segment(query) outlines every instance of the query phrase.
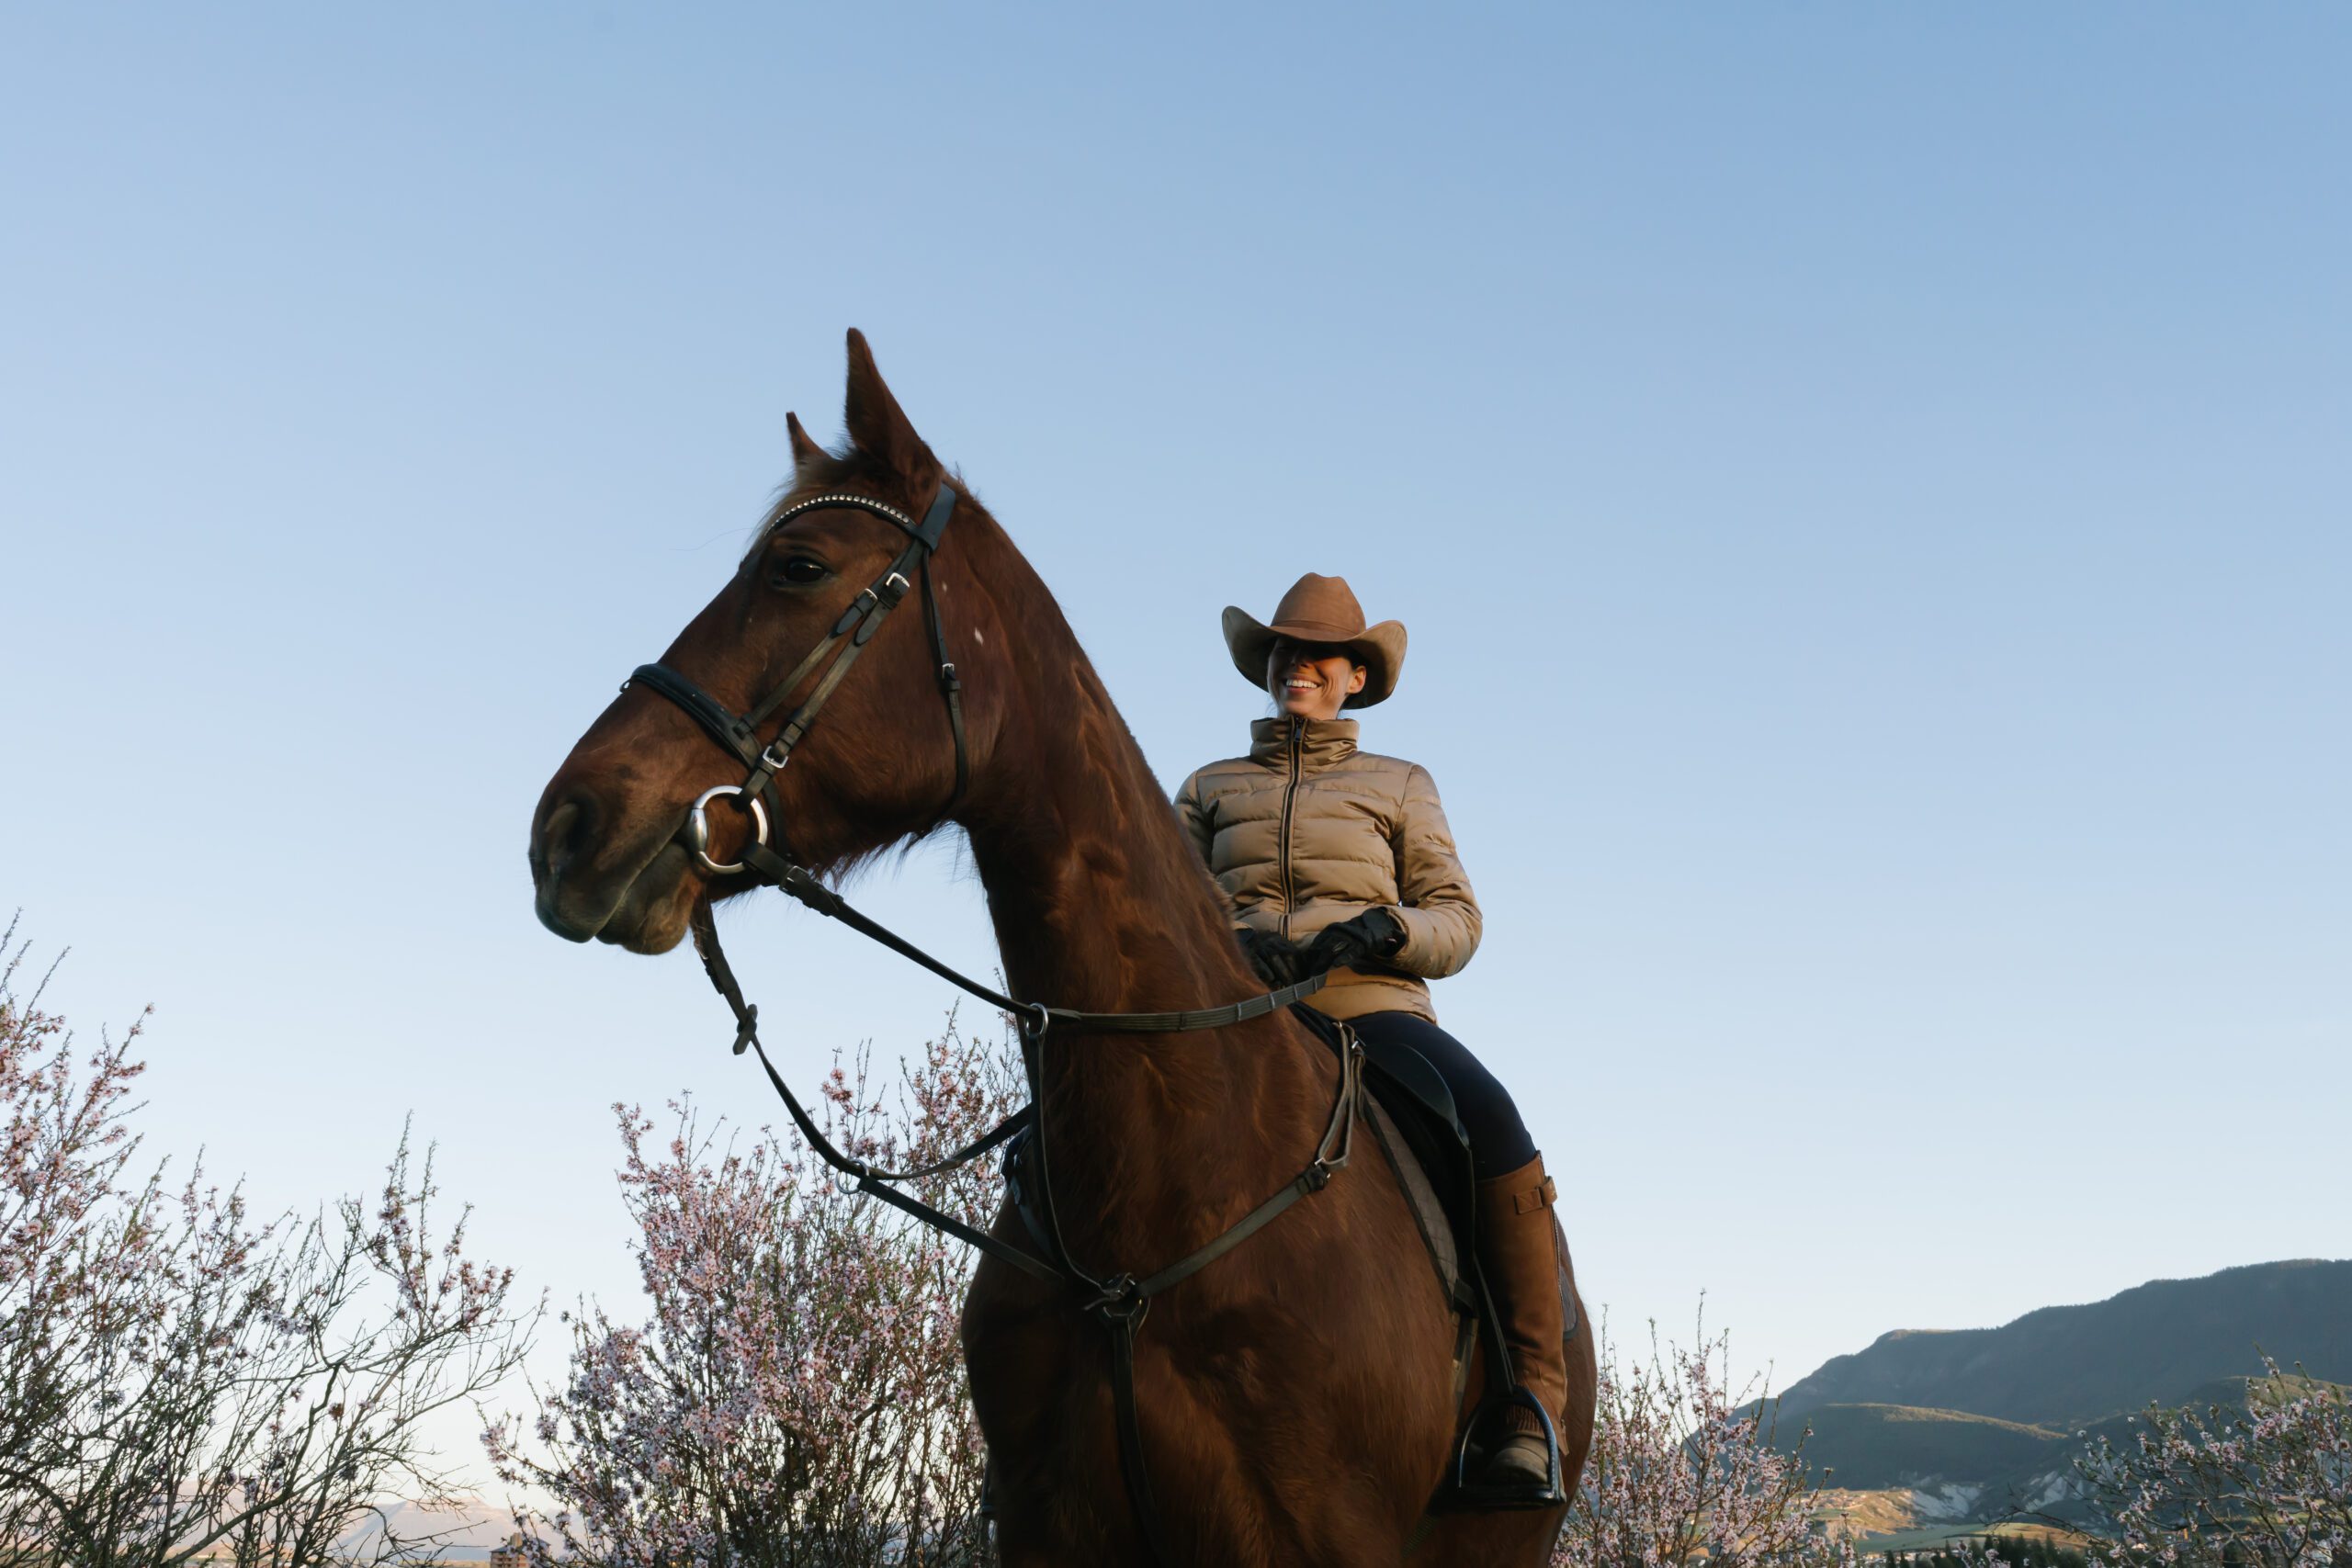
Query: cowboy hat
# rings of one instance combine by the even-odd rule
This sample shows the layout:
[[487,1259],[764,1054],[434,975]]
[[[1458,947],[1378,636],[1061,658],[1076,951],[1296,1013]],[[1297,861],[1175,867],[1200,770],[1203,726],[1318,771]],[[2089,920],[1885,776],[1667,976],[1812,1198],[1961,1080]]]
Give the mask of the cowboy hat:
[[1223,631],[1237,669],[1261,693],[1267,688],[1269,654],[1277,638],[1342,648],[1367,671],[1364,689],[1343,699],[1344,707],[1364,707],[1384,700],[1393,693],[1405,656],[1408,636],[1402,623],[1392,620],[1367,626],[1362,608],[1344,579],[1308,572],[1282,597],[1270,624],[1260,622],[1238,606],[1227,606],[1222,615]]

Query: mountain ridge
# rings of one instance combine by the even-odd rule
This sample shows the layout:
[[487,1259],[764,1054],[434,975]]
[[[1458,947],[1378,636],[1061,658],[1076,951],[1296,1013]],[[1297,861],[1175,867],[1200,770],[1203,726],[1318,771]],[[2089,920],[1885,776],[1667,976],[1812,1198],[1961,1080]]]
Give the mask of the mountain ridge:
[[1955,1413],[2067,1432],[2151,1403],[2179,1403],[2202,1387],[2259,1371],[2258,1351],[2327,1382],[2352,1382],[2352,1260],[2303,1258],[2241,1266],[2192,1279],[2151,1280],[2095,1303],[2038,1308],[1993,1329],[1891,1330],[1860,1351],[1831,1359],[1781,1393],[1779,1413],[1785,1419],[1832,1406],[1881,1406]]

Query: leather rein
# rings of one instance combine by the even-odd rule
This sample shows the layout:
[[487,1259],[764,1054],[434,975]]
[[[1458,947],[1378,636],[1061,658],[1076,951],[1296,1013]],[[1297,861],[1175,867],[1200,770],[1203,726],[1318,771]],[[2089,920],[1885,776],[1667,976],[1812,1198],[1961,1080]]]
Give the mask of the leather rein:
[[[797,858],[786,840],[775,778],[885,618],[920,583],[933,654],[955,747],[955,792],[937,820],[947,820],[961,805],[970,781],[961,683],[949,654],[929,567],[960,497],[944,481],[921,522],[874,498],[833,491],[794,501],[767,524],[763,539],[806,513],[832,507],[863,511],[897,527],[909,541],[883,574],[852,599],[817,646],[752,708],[739,716],[684,674],[659,662],[639,666],[623,688],[642,684],[677,705],[749,770],[742,783],[706,790],[688,808],[677,836],[704,868],[715,875],[749,875],[899,953],[1013,1018],[1030,1049],[1023,1054],[1032,1100],[978,1138],[938,1160],[907,1170],[884,1169],[837,1148],[777,1071],[758,1035],[758,1007],[748,1001],[721,948],[709,898],[698,899],[690,920],[695,943],[709,978],[736,1019],[735,1055],[751,1047],[807,1144],[829,1167],[854,1179],[853,1190],[878,1199],[1037,1280],[1071,1288],[1079,1311],[1094,1313],[1110,1335],[1114,1401],[1124,1477],[1141,1535],[1156,1562],[1172,1568],[1170,1548],[1152,1497],[1142,1448],[1134,1382],[1135,1340],[1153,1297],[1221,1258],[1300,1200],[1319,1191],[1348,1164],[1362,1096],[1363,1048],[1345,1024],[1333,1111],[1307,1165],[1297,1176],[1213,1239],[1166,1268],[1139,1279],[1123,1270],[1100,1275],[1078,1264],[1065,1244],[1048,1173],[1042,1102],[1043,1043],[1050,1028],[1088,1032],[1160,1033],[1213,1030],[1272,1014],[1320,990],[1324,975],[1225,1006],[1163,1012],[1094,1012],[1020,1001],[967,976],[853,908]],[[1017,1247],[899,1190],[899,1186],[956,1169],[1025,1133],[1037,1165],[1033,1188],[1047,1256]],[[752,835],[734,862],[720,863],[709,854],[708,806],[729,796],[741,800]],[[763,728],[812,674],[818,681],[765,742]]]

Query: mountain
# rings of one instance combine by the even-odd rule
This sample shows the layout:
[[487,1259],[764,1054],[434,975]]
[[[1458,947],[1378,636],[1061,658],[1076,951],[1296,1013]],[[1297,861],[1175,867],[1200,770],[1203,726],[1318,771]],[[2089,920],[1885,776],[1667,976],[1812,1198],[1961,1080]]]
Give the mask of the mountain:
[[[2077,1488],[2075,1461],[2090,1444],[2102,1439],[2122,1449],[2133,1444],[2140,1427],[2135,1414],[2115,1414],[2078,1430],[2063,1430],[1947,1410],[1874,1404],[1820,1405],[1799,1419],[1808,1433],[1803,1452],[1809,1468],[1834,1491],[1824,1493],[1825,1517],[1838,1520],[1842,1534],[1898,1537],[1928,1531],[1914,1546],[1933,1545],[1932,1537],[1963,1533],[1996,1519],[2030,1516],[2043,1522],[2090,1520]],[[2228,1379],[2199,1386],[2174,1403],[2204,1412],[2209,1407],[2243,1410],[2313,1392],[2314,1384],[2290,1376],[2277,1382],[2264,1378]],[[2321,1382],[2317,1389],[2338,1403],[2352,1399],[2352,1388]],[[1778,1435],[1784,1445],[1793,1442],[1793,1428],[1781,1427]]]
[[1826,1471],[1839,1488],[1883,1490],[1939,1479],[1984,1484],[2045,1473],[2063,1468],[2076,1445],[2071,1433],[1954,1411],[1884,1404],[1835,1404],[1817,1407],[1802,1418],[1811,1429],[1804,1457],[1814,1469]]
[[[2352,1382],[2352,1260],[2296,1260],[2235,1268],[2199,1279],[2152,1281],[2096,1303],[2042,1308],[1996,1329],[1891,1332],[1860,1352],[1833,1359],[1783,1393],[1780,1416],[1827,1430],[1826,1407],[1902,1408],[1937,1416],[1959,1414],[2069,1436],[2084,1425],[2147,1404],[2185,1403],[2204,1385],[2258,1372],[2257,1347],[2290,1370],[2299,1362],[2316,1379]],[[1892,1416],[1849,1414],[1835,1418],[1846,1429],[1878,1425],[1883,1441],[1907,1450],[1920,1435]],[[1949,1425],[1948,1437],[1977,1448],[2004,1441],[1962,1423]],[[1869,1485],[1840,1472],[1840,1485]]]

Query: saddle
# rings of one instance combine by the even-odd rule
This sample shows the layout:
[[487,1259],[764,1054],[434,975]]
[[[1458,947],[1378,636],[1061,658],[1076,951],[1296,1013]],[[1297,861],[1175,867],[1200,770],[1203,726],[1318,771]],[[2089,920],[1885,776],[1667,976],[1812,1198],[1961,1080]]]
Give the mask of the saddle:
[[[1452,1368],[1452,1393],[1458,1407],[1464,1404],[1480,1340],[1488,1368],[1509,1365],[1498,1316],[1478,1263],[1471,1144],[1444,1078],[1420,1053],[1400,1044],[1379,1044],[1357,1035],[1365,1052],[1363,1120],[1406,1198],[1431,1265],[1434,1280],[1457,1325]],[[1003,1159],[1008,1195],[1033,1239],[1048,1257],[1053,1253],[1048,1228],[1037,1209],[1026,1163],[1030,1134],[1025,1128],[1006,1145]],[[1566,1241],[1554,1217],[1565,1337],[1571,1342],[1578,1331]],[[1430,1507],[1433,1511],[1490,1506],[1462,1483],[1463,1467],[1458,1461]],[[1290,1010],[1338,1055],[1349,1038],[1338,1022],[1303,1004]],[[1460,1409],[1456,1432],[1457,1455],[1497,1397],[1491,1394],[1476,1407]]]

